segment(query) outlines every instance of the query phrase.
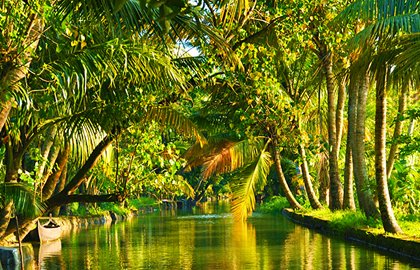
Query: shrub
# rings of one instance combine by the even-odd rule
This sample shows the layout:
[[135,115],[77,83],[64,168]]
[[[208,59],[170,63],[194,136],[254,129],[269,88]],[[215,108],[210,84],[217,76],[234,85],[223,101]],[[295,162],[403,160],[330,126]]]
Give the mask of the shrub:
[[286,198],[278,196],[273,196],[269,201],[265,202],[258,207],[257,211],[262,213],[273,214],[278,214],[282,212],[280,211],[284,208],[290,207],[290,205],[287,200]]
[[155,199],[148,197],[140,197],[142,198],[133,199],[129,199],[127,202],[127,203],[130,208],[139,209],[143,207],[148,207],[157,205],[157,203]]

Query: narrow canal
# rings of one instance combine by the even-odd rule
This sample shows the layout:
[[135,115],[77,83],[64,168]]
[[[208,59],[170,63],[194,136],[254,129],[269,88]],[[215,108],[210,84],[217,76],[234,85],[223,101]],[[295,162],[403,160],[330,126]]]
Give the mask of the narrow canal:
[[259,215],[252,217],[245,225],[234,223],[226,205],[182,212],[162,212],[137,217],[131,220],[103,226],[96,226],[71,233],[63,238],[61,242],[44,245],[40,248],[36,264],[38,269],[210,269],[344,269],[348,270],[359,269],[416,269],[414,266],[363,247],[357,246],[322,235],[292,223],[282,216],[267,216]]

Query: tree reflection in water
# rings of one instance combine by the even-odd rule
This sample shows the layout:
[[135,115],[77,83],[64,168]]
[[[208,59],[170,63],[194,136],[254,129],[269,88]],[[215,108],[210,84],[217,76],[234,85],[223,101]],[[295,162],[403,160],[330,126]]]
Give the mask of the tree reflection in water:
[[72,233],[62,239],[62,252],[42,259],[41,269],[211,269],[341,269],[345,270],[368,269],[413,269],[410,265],[367,249],[324,236],[289,222],[281,216],[254,216],[243,224],[234,222],[226,207],[222,207],[222,211],[208,207],[208,212],[197,209],[187,212],[150,214],[108,226],[98,226]]

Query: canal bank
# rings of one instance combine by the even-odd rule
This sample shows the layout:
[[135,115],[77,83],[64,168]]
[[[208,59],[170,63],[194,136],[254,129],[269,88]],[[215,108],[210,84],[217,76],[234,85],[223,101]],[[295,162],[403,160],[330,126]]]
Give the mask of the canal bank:
[[282,214],[295,223],[314,230],[324,234],[340,238],[363,246],[372,248],[378,251],[408,260],[420,267],[420,240],[410,237],[402,235],[395,236],[390,234],[379,234],[373,233],[365,229],[360,229],[354,228],[341,230],[331,226],[330,221],[308,215],[294,212],[292,209],[284,208]]

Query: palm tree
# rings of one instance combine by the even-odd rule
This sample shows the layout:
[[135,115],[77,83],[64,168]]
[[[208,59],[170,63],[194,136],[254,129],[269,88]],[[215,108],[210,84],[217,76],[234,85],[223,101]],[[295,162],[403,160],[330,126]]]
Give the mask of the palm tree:
[[[350,129],[354,129],[355,134],[350,139],[350,146],[352,153],[355,179],[359,204],[362,209],[368,217],[375,217],[379,215],[369,187],[369,183],[367,167],[365,157],[365,140],[366,134],[365,129],[366,123],[366,116],[367,98],[370,80],[369,75],[369,70],[365,70],[363,75],[361,71],[360,79],[356,78],[357,81],[353,84],[356,88],[357,93],[350,93],[357,97],[355,115],[356,113],[354,127],[350,127]],[[354,68],[361,70],[361,67],[356,64]]]
[[[0,62],[2,72],[0,76],[0,130],[2,129],[7,120],[13,104],[14,100],[13,96],[20,92],[20,81],[27,76],[41,36],[44,29],[44,19],[40,14],[41,5],[37,2],[32,6],[22,2],[7,1],[1,5],[1,12],[6,15],[0,20],[0,26],[4,31],[4,39],[2,39],[2,48]],[[32,14],[30,17],[25,14]],[[17,20],[21,23],[16,24]]]
[[[353,3],[343,12],[343,16],[350,18],[361,18],[366,21],[367,25],[365,29],[358,34],[357,39],[362,46],[370,44],[374,44],[377,51],[377,55],[373,60],[372,69],[375,73],[376,89],[375,142],[375,173],[379,206],[380,212],[385,231],[396,233],[401,232],[394,215],[390,199],[387,182],[386,159],[386,91],[389,82],[388,79],[392,62],[388,50],[394,48],[398,42],[398,33],[408,33],[418,31],[418,26],[420,21],[418,1],[385,1],[367,1],[357,1]],[[396,54],[391,54],[392,58]]]
[[[8,142],[10,158],[8,174],[10,179],[18,180],[17,172],[22,164],[22,159],[25,152],[43,133],[49,127],[60,126],[59,136],[70,139],[55,148],[58,155],[50,161],[59,164],[60,170],[52,174],[44,183],[44,198],[50,197],[54,186],[56,186],[60,171],[67,167],[69,143],[78,143],[71,145],[71,153],[81,153],[80,148],[85,154],[80,160],[81,168],[63,188],[60,193],[53,196],[46,201],[49,210],[58,205],[78,200],[92,201],[105,200],[121,200],[119,194],[105,195],[101,197],[77,196],[69,196],[83,181],[84,176],[95,164],[103,152],[121,130],[139,119],[143,115],[155,115],[157,120],[167,122],[185,133],[191,132],[195,137],[200,135],[195,128],[173,112],[166,117],[157,110],[148,110],[154,113],[145,113],[144,94],[155,95],[159,100],[165,96],[164,90],[185,91],[183,78],[168,54],[159,49],[152,35],[154,25],[139,13],[139,6],[131,1],[116,14],[105,8],[103,13],[98,14],[99,6],[81,5],[87,9],[79,13],[74,13],[74,2],[59,1],[57,16],[47,16],[51,19],[66,20],[70,24],[76,20],[79,27],[64,29],[55,26],[55,21],[48,21],[51,25],[48,30],[37,37],[35,43],[43,48],[36,61],[31,63],[32,74],[37,74],[28,78],[28,86],[34,89],[46,89],[54,100],[54,106],[50,106],[51,99],[43,92],[35,91],[21,100],[19,104],[28,105],[13,113],[20,121],[13,124],[18,128],[13,130],[11,125],[6,126],[6,132],[13,138]],[[95,14],[104,19],[100,22],[88,19]],[[128,12],[127,8],[134,8],[132,16],[121,16]],[[134,30],[147,32],[144,36],[134,35]],[[207,27],[203,27],[209,37],[212,33]],[[200,30],[190,26],[189,33]],[[150,102],[151,106],[156,106],[158,102]],[[38,105],[37,110],[33,110],[33,104]],[[19,141],[20,136],[28,139]],[[55,13],[55,9],[47,9]],[[148,10],[151,15],[157,15]]]
[[305,189],[312,208],[315,209],[323,208],[313,188],[312,181],[310,177],[308,164],[305,147],[306,142],[304,138],[307,137],[305,129],[310,129],[312,113],[311,112],[311,96],[314,92],[313,88],[310,87],[316,80],[317,71],[314,76],[308,75],[313,71],[310,67],[314,60],[307,54],[304,54],[299,58],[289,64],[284,53],[281,49],[278,49],[275,65],[276,73],[283,90],[293,102],[294,105],[297,111],[306,110],[305,113],[294,115],[293,126],[294,124],[299,131],[300,141],[297,146],[301,161],[302,177],[304,181]]

